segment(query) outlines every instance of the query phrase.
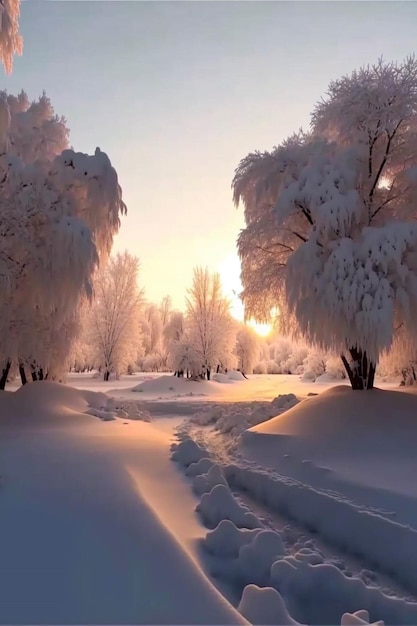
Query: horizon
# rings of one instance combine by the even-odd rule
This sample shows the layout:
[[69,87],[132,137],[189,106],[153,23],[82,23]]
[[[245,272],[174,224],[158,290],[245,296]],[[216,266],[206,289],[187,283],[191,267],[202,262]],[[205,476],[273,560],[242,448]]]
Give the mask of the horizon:
[[377,33],[373,33],[376,3],[358,2],[197,3],[193,2],[46,2],[22,2],[20,26],[24,41],[24,56],[15,58],[13,75],[3,77],[4,88],[15,94],[23,88],[33,100],[45,90],[58,114],[68,119],[71,143],[77,151],[92,153],[97,145],[108,154],[117,171],[128,211],[114,244],[113,253],[126,249],[141,260],[140,283],[148,300],[159,303],[165,295],[170,295],[175,308],[183,309],[186,290],[191,284],[193,267],[200,265],[219,272],[227,296],[232,300],[234,317],[242,317],[242,306],[236,295],[240,290],[240,266],[235,247],[238,231],[244,227],[243,210],[234,208],[230,187],[235,167],[249,151],[270,149],[301,126],[307,128],[313,104],[325,93],[329,81],[381,57],[398,62],[413,51],[417,4],[406,2],[378,2]]

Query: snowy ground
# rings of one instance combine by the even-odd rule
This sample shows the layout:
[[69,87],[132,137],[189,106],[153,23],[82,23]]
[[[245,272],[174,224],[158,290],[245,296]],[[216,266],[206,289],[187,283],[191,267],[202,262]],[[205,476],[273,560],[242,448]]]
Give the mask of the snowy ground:
[[[417,624],[417,576],[414,565],[417,548],[417,490],[413,484],[417,466],[413,448],[417,433],[417,395],[396,389],[395,381],[370,394],[354,393],[346,386],[301,382],[294,376],[259,376],[244,380],[185,381],[166,375],[137,375],[106,383],[87,375],[71,375],[68,386],[36,382],[15,393],[0,394],[2,449],[0,473],[2,555],[0,623],[72,623],[225,624],[249,622],[259,624],[320,624],[361,623],[368,618],[391,624]],[[348,616],[364,608],[370,612]]]

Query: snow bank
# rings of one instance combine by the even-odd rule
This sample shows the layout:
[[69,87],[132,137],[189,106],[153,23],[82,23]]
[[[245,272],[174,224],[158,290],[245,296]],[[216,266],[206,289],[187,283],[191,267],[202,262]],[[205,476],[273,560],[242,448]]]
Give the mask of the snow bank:
[[190,466],[191,464],[198,463],[201,459],[208,458],[209,455],[207,451],[202,448],[191,439],[186,439],[178,444],[172,454],[171,458],[175,461],[186,467]]
[[383,570],[392,574],[410,589],[417,591],[417,571],[415,567],[415,555],[417,551],[417,531],[379,515],[362,509],[347,501],[330,494],[319,491],[285,477],[272,476],[266,471],[261,471],[229,464],[223,469],[228,485],[243,489],[256,499],[272,509],[289,517],[300,523],[312,532],[318,532],[324,539],[345,550],[362,557],[378,566]]
[[[290,613],[299,621],[316,624],[334,624],[339,623],[343,614],[363,610],[367,610],[372,620],[382,620],[391,625],[409,625],[417,623],[417,604],[384,595],[377,587],[367,587],[363,581],[357,578],[345,576],[338,568],[330,564],[311,565],[307,563],[297,562],[291,558],[277,560],[271,567],[271,586],[278,590],[283,598]],[[367,614],[362,614],[362,620]]]
[[195,414],[192,419],[192,423],[204,426],[214,424],[215,429],[221,433],[237,437],[245,431],[253,426],[257,425],[269,420],[296,405],[299,401],[294,394],[285,394],[277,397],[268,403],[253,402],[247,405],[242,405],[242,403],[236,403],[217,405]]
[[200,513],[206,525],[210,528],[215,528],[223,519],[228,519],[234,523],[238,528],[258,528],[262,526],[260,522],[255,515],[236,501],[228,487],[222,484],[217,485],[208,493],[203,494],[200,503],[196,506],[196,511]]
[[261,588],[255,585],[251,584],[244,588],[241,600],[238,606],[239,612],[252,624],[262,626],[269,626],[272,624],[279,626],[299,626],[299,623],[292,619],[287,610],[284,602],[280,594],[274,589],[270,587]]
[[66,385],[50,381],[39,381],[30,383],[19,388],[14,393],[0,394],[0,408],[1,418],[0,422],[2,426],[13,426],[17,424],[21,427],[31,427],[43,426],[54,427],[66,425],[73,423],[80,426],[83,422],[90,422],[88,415],[98,417],[105,422],[116,418],[112,399],[102,393],[75,389]]
[[[220,466],[212,464],[212,466],[207,473],[200,475],[196,475],[193,482],[193,490],[197,495],[201,496],[206,493],[208,493],[217,485],[223,485],[227,487],[228,485]],[[199,462],[201,463],[206,460],[203,459]]]
[[[251,430],[253,432],[271,435],[283,435],[300,436],[323,446],[336,443],[341,444],[345,448],[354,441],[361,450],[369,452],[368,444],[374,442],[370,450],[381,452],[381,443],[388,452],[387,445],[393,440],[385,435],[388,430],[395,438],[390,448],[393,453],[400,437],[402,443],[406,443],[410,435],[417,436],[417,421],[415,417],[417,410],[417,395],[400,391],[392,391],[375,389],[366,394],[357,393],[346,386],[338,385],[321,393],[313,398],[308,398],[284,413],[266,423],[258,425]],[[410,449],[409,442],[406,449]]]

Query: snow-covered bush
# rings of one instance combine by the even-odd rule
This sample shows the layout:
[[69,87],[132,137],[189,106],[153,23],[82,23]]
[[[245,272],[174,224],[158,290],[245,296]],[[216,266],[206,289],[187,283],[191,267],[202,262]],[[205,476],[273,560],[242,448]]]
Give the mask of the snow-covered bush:
[[304,380],[314,380],[325,373],[326,369],[325,355],[318,351],[311,351],[305,359],[303,363],[304,370],[303,377]]

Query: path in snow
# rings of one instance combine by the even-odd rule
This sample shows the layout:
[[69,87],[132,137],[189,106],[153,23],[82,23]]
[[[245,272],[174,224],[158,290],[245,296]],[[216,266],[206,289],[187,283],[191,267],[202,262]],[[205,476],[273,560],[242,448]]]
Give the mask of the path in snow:
[[[266,528],[283,533],[288,553],[292,554],[299,550],[302,545],[313,546],[323,554],[326,562],[333,564],[349,576],[360,576],[367,584],[376,585],[386,594],[413,602],[417,601],[417,595],[413,593],[403,584],[390,575],[375,568],[371,562],[353,555],[328,541],[317,533],[288,516],[284,510],[273,510],[253,491],[248,492],[244,486],[229,477],[229,485],[235,498],[251,510],[260,520]],[[208,451],[212,460],[223,468],[227,478],[228,473],[226,468],[232,464],[246,469],[253,473],[261,472],[265,474],[265,468],[258,466],[253,462],[246,461],[230,442],[230,437],[223,435],[209,427],[202,427],[195,424],[184,422],[178,429],[180,433],[186,433],[199,445]],[[278,473],[271,469],[266,472],[279,480],[294,482],[292,478]],[[340,494],[330,493],[342,500],[346,499]],[[326,496],[326,491],[319,492]]]

